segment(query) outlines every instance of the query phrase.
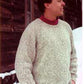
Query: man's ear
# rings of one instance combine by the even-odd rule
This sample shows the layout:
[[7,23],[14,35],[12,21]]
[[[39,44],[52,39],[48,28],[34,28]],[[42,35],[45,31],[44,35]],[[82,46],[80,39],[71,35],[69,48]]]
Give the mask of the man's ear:
[[45,8],[49,8],[50,4],[48,3],[44,3]]

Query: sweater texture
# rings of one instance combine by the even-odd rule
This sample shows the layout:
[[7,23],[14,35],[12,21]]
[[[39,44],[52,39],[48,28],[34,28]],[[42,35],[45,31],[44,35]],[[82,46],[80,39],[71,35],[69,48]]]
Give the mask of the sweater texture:
[[77,63],[76,51],[75,51],[73,39],[72,32],[71,28],[68,23],[59,19],[58,20],[58,24],[56,25],[52,25],[48,24],[41,20],[42,19],[37,18],[37,19],[30,23],[24,31],[21,37],[17,51],[16,56],[15,64],[15,68],[18,79],[20,83],[21,84],[71,84],[71,80],[72,80],[76,81]]

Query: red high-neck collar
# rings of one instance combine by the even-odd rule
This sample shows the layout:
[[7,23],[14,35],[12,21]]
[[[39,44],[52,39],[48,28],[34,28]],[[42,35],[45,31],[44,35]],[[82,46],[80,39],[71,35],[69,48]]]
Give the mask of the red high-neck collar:
[[48,24],[53,25],[57,25],[58,23],[58,19],[52,21],[46,18],[42,15],[41,15],[40,19]]

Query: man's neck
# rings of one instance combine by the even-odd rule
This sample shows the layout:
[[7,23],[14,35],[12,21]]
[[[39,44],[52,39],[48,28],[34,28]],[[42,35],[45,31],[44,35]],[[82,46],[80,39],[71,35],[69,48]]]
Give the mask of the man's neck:
[[52,20],[45,18],[42,14],[40,18],[40,19],[46,23],[52,25],[57,25],[58,23],[58,19]]
[[52,21],[56,20],[56,16],[46,13],[43,14],[45,18],[51,21]]

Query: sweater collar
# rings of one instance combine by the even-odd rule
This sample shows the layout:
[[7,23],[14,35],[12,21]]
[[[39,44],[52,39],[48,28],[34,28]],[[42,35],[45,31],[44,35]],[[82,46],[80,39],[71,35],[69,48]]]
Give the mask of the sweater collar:
[[46,18],[42,15],[41,15],[40,19],[46,23],[52,25],[57,25],[58,23],[58,19],[52,21]]

